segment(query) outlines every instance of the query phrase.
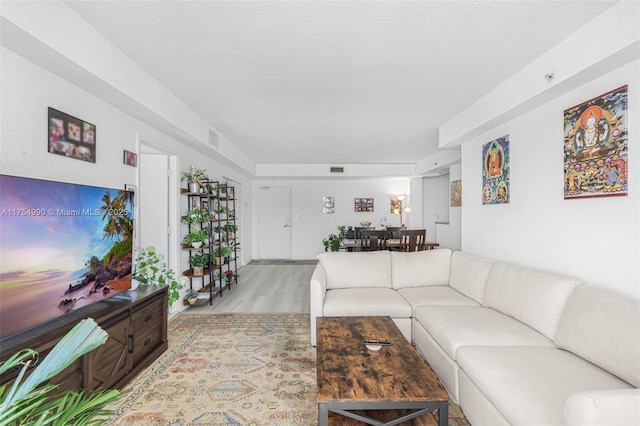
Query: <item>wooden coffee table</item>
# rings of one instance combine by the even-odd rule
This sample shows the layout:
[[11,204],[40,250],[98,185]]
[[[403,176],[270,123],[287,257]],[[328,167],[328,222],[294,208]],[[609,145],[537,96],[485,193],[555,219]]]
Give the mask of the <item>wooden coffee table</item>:
[[[317,322],[317,397],[320,426],[352,424],[389,425],[403,424],[447,426],[448,422],[448,394],[428,365],[413,346],[405,338],[390,317],[318,317]],[[391,342],[377,351],[368,350],[364,344],[365,339]],[[436,409],[438,413],[438,422],[433,414]]]

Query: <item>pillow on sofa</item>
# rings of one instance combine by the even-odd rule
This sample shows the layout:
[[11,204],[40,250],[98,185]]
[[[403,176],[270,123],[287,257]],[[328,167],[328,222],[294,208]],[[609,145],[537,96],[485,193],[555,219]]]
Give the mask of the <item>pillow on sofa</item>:
[[574,290],[568,301],[560,321],[554,343],[560,348],[567,350],[599,366],[636,387],[640,387],[640,302],[602,290],[586,286],[581,286]]
[[451,263],[451,272],[449,282],[450,286],[466,296],[482,304],[487,279],[492,265],[493,261],[489,259],[467,253],[457,251],[452,254]]
[[327,289],[377,287],[391,288],[391,258],[388,251],[375,251],[373,252],[329,252],[318,255],[319,262],[325,271],[326,277]]
[[535,329],[550,339],[554,339],[561,315],[570,294],[581,282],[576,278],[502,262],[494,262],[488,277],[484,295],[483,306],[488,306],[513,317]]
[[394,289],[398,289],[410,287],[439,286],[447,286],[449,281],[451,250],[447,249],[430,250],[413,252],[391,252],[391,269],[392,285]]

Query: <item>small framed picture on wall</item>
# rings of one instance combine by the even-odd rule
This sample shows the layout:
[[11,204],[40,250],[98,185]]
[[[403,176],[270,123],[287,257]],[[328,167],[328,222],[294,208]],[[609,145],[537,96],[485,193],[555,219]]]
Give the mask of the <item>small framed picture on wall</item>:
[[354,201],[354,211],[357,212],[373,212],[374,210],[374,199],[372,198],[355,198]]
[[137,167],[137,154],[133,152],[124,149],[123,154],[123,162],[126,166],[127,165],[134,167]]
[[51,153],[93,163],[96,163],[96,126],[92,124],[52,108],[48,107],[48,152]]

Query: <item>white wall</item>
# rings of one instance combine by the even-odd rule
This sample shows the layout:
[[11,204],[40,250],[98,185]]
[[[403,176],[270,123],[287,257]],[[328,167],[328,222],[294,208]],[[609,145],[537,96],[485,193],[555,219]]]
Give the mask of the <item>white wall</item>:
[[[639,112],[640,61],[636,60],[516,118],[500,124],[479,136],[465,142],[462,146],[463,205],[462,210],[462,245],[464,250],[505,261],[510,261],[576,276],[588,283],[640,298],[640,236],[639,133],[640,125]],[[628,83],[629,175],[629,196],[623,197],[563,200],[563,110],[607,92]],[[481,205],[482,176],[481,171],[481,152],[483,144],[508,134],[510,138],[511,160],[511,201],[505,205]]]
[[[312,259],[324,251],[322,240],[332,233],[337,233],[337,226],[359,226],[359,221],[370,220],[373,226],[379,229],[381,217],[386,217],[389,226],[400,226],[400,217],[390,213],[390,197],[395,194],[410,194],[410,178],[379,178],[379,179],[353,180],[254,180],[253,185],[253,199],[257,197],[258,188],[266,186],[291,188],[291,208],[292,220],[291,224],[292,242],[291,252],[294,259]],[[374,198],[374,213],[354,213],[354,198]],[[336,210],[335,214],[322,214],[322,201],[324,196],[334,196]],[[410,227],[411,214],[419,214],[419,210],[404,214],[405,222]],[[254,247],[257,247],[257,232],[254,232]],[[253,215],[255,227],[258,213]],[[252,257],[257,258],[255,250]]]

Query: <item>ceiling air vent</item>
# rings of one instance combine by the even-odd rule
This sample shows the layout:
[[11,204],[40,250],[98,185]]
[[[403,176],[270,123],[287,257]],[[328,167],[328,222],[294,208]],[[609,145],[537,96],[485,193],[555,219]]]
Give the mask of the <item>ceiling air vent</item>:
[[218,134],[214,132],[214,131],[210,129],[209,132],[209,144],[215,148],[217,148],[219,147],[219,143]]
[[344,173],[344,167],[330,167],[330,173]]

